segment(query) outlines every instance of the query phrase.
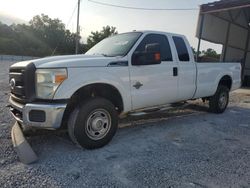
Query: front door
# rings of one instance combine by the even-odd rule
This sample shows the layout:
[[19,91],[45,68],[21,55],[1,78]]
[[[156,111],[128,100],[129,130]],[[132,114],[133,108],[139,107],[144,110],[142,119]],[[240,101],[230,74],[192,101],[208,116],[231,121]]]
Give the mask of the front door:
[[130,65],[130,79],[132,102],[133,110],[148,107],[170,103],[175,101],[177,98],[178,70],[178,63],[173,61],[171,50],[167,36],[160,34],[147,34],[144,38],[136,48],[135,52],[144,52],[147,44],[159,44],[161,53],[161,64],[137,65],[133,65],[132,59]]

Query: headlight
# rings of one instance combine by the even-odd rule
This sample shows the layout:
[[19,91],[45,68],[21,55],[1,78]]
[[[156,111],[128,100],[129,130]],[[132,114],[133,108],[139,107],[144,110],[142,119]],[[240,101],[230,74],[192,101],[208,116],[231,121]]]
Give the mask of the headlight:
[[55,92],[61,83],[66,79],[67,79],[67,70],[65,69],[37,69],[36,72],[36,94],[38,98],[47,99],[52,99],[54,95]]

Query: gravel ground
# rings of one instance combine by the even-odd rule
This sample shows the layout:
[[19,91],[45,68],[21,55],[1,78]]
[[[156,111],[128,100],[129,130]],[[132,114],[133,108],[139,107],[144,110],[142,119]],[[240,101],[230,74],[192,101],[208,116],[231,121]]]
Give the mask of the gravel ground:
[[33,148],[39,157],[39,161],[31,165],[25,165],[19,162],[11,143],[10,130],[14,122],[5,106],[8,98],[8,68],[11,62],[0,62],[0,155],[0,181],[1,187],[123,187],[250,187],[250,90],[238,90],[231,94],[230,106],[226,112],[220,115],[207,113],[207,104],[203,104],[199,101],[189,102],[186,107],[154,114],[143,118],[130,118],[122,121],[115,137],[108,146],[95,150],[87,150],[81,149],[72,144],[66,132],[60,131],[36,131],[34,135],[27,137]]

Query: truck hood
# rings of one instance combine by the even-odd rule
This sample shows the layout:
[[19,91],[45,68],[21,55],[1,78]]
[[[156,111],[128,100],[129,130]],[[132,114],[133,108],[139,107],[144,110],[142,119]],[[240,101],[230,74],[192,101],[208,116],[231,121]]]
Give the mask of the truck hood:
[[112,62],[121,60],[123,58],[119,57],[105,57],[101,55],[86,55],[82,54],[80,55],[71,55],[55,56],[32,60],[21,62],[14,64],[14,66],[25,66],[31,62],[37,67],[35,68],[52,68],[69,67],[67,68],[74,67],[103,67],[108,66],[108,64]]

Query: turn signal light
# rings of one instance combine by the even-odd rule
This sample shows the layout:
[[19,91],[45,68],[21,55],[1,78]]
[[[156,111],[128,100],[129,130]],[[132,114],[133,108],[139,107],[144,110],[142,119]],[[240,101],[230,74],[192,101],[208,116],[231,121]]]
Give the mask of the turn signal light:
[[161,57],[160,53],[155,53],[155,59],[156,61],[160,61],[161,59]]
[[55,75],[55,83],[60,83],[64,81],[67,77],[66,75]]

